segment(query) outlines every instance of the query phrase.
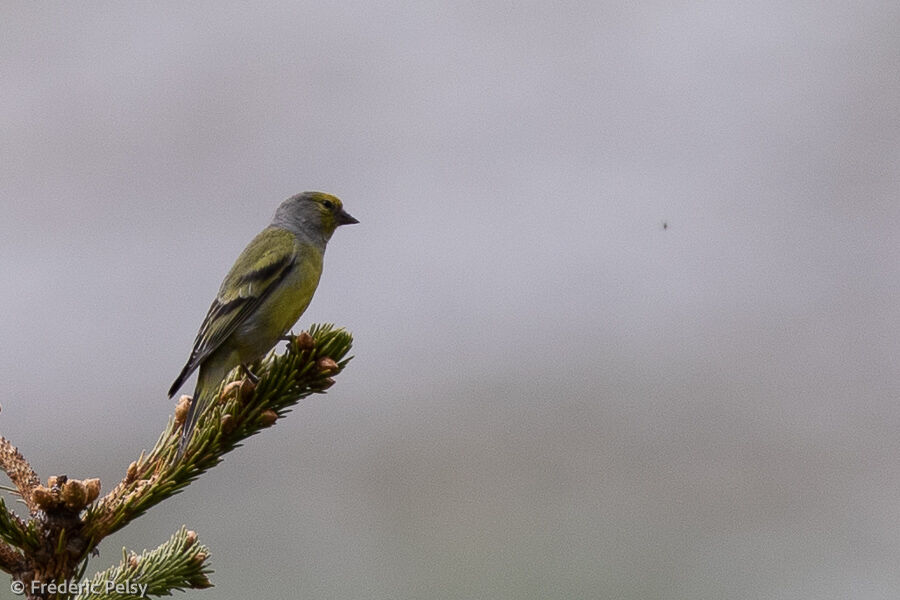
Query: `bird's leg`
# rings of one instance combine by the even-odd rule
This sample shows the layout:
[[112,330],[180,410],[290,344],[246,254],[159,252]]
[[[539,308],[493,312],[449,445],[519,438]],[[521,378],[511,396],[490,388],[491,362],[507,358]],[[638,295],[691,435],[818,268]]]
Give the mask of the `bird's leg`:
[[260,377],[256,375],[252,372],[247,364],[242,363],[240,366],[245,375],[254,385],[258,383],[260,379]]
[[280,337],[278,341],[283,341],[287,342],[286,352],[290,350],[292,342],[295,337],[292,331],[291,331],[286,334]]

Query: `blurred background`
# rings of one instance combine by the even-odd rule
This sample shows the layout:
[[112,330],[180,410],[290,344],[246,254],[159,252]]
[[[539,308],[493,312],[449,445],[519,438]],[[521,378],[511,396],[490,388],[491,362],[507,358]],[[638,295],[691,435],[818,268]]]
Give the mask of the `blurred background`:
[[361,224],[339,230],[330,243],[320,290],[299,325],[333,321],[355,333],[354,359],[326,396],[313,396],[189,488],[104,542],[88,573],[118,562],[122,549],[154,548],[185,523],[212,549],[214,590],[188,592],[186,598],[524,599],[528,598],[701,599],[894,599],[900,594],[900,267],[897,238],[900,231],[900,4],[893,2],[694,2],[452,3],[427,1],[374,3],[235,2],[58,4],[6,2],[0,8],[0,315],[0,432],[19,446],[41,476],[100,477],[107,492],[141,450],[152,446],[174,407],[165,392],[186,359],[200,321],[231,262],[287,195],[316,188],[338,194]]

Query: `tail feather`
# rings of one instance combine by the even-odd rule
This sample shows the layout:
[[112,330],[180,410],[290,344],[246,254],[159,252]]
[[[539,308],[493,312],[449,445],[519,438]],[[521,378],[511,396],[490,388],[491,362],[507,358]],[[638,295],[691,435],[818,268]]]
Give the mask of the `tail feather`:
[[[222,381],[234,365],[225,358],[215,356],[200,365],[192,401],[188,410],[183,427],[177,457],[182,458],[197,422],[206,409],[212,402]],[[175,383],[183,383],[182,376]],[[187,376],[191,373],[186,366]]]
[[196,366],[192,365],[192,361],[189,360],[173,383],[168,392],[169,398],[173,397],[180,387],[184,384],[185,380],[189,377],[196,368]]
[[203,411],[204,406],[208,403],[208,398],[204,397],[204,392],[201,388],[201,383],[198,377],[198,382],[182,428],[182,433],[176,457],[180,459],[183,455],[195,427],[198,418]]

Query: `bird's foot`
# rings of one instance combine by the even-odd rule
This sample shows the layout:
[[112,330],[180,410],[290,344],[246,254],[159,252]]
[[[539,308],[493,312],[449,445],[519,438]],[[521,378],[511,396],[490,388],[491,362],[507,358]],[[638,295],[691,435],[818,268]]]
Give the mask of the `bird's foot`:
[[245,375],[254,385],[259,383],[260,377],[254,374],[247,365],[242,363],[241,368]]
[[292,343],[295,337],[292,331],[291,331],[286,334],[280,337],[278,341],[283,341],[287,342],[287,346],[285,350],[290,351]]

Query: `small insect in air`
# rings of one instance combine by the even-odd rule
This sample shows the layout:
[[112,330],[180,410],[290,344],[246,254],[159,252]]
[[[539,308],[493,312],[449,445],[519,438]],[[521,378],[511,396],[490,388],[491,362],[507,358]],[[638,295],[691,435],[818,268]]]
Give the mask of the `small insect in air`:
[[662,221],[662,228],[663,230],[667,230],[668,228],[668,222],[666,221]]

